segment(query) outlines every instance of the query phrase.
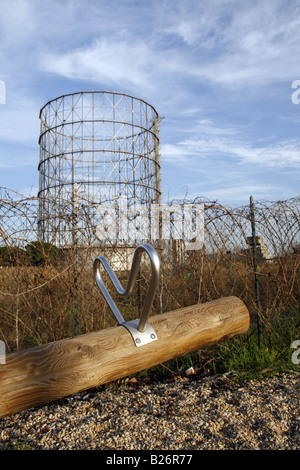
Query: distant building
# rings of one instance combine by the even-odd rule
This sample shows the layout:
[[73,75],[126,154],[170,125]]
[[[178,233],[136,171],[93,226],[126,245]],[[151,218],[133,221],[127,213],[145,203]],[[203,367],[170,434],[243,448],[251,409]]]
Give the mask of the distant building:
[[[263,236],[257,236],[256,239],[256,247],[258,260],[265,259],[269,259],[268,247],[265,245]],[[253,237],[247,237],[248,242],[251,247],[252,248],[254,244],[253,241]]]

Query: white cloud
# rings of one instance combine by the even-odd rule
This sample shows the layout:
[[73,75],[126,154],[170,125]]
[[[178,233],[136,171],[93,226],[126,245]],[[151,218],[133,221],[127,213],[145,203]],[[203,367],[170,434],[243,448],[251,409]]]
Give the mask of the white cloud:
[[210,178],[210,171],[217,179],[227,163],[232,175],[237,167],[240,172],[240,181],[251,183],[246,178],[250,167],[257,168],[258,185],[272,190],[271,182],[263,184],[265,168],[272,174],[299,169],[299,136],[296,124],[299,109],[291,103],[291,81],[299,79],[300,5],[299,0],[254,0],[250,2],[235,0],[213,0],[198,2],[194,0],[153,0],[146,2],[119,0],[112,2],[101,0],[44,0],[2,0],[0,22],[1,49],[0,53],[1,71],[0,80],[5,80],[7,91],[7,103],[0,108],[0,161],[2,165],[16,165],[16,169],[22,164],[38,158],[39,109],[50,99],[62,94],[83,89],[104,89],[122,91],[146,99],[166,118],[163,124],[161,150],[164,176],[168,182],[168,168],[172,167],[174,187],[181,184],[183,169],[190,171],[191,179],[207,169],[206,178]]
[[300,168],[300,142],[295,139],[285,140],[276,142],[263,146],[256,146],[251,142],[241,138],[239,129],[233,128],[225,128],[214,126],[213,122],[205,120],[199,122],[202,127],[202,132],[199,136],[195,135],[193,138],[185,139],[174,144],[166,144],[162,145],[161,152],[163,160],[178,165],[192,167],[197,159],[213,159],[217,161],[225,157],[235,159],[237,163],[246,165],[251,164],[259,167],[272,168]]
[[250,144],[246,145],[238,145],[232,149],[233,154],[242,159],[242,163],[248,163],[255,164],[262,167],[271,167],[284,168],[293,167],[295,168],[300,167],[300,143],[295,140],[288,140],[262,147],[254,147]]
[[[255,199],[265,199],[277,189],[277,186],[270,184],[261,184],[245,180],[241,184],[235,181],[222,186],[223,185],[218,185],[213,188],[209,189],[202,189],[201,196],[205,197],[210,200],[215,200],[220,202],[225,201],[229,202],[232,204],[243,204],[250,201],[249,200],[250,195],[255,195]],[[199,187],[197,187],[194,193],[196,199],[197,192],[199,196]],[[191,191],[193,194],[193,190],[191,187]]]
[[197,133],[201,133],[201,135],[212,136],[219,136],[217,137],[235,135],[240,134],[242,129],[237,127],[229,126],[224,127],[216,125],[213,120],[205,119],[201,119],[196,121],[194,125],[192,126],[190,131],[195,134]]
[[267,0],[261,0],[252,2],[218,1],[200,2],[196,5],[188,1],[175,4],[174,11],[170,14],[168,19],[163,17],[167,24],[164,28],[166,33],[174,34],[183,40],[187,47],[184,54],[185,60],[181,59],[181,64],[186,75],[201,80],[231,88],[250,89],[258,84],[266,86],[272,83],[284,80],[289,80],[298,74],[298,65],[295,59],[298,55],[299,49],[300,24],[299,3],[294,1],[287,3],[275,0],[271,2]]
[[69,79],[116,86],[151,90],[152,95],[160,97],[179,89],[183,83],[186,89],[195,81],[225,86],[232,91],[238,88],[246,91],[260,84],[266,86],[277,81],[297,78],[298,68],[297,58],[300,33],[300,17],[297,13],[298,3],[291,1],[287,7],[281,0],[238,3],[234,0],[221,2],[217,1],[201,2],[175,0],[164,2],[154,1],[152,6],[144,5],[141,9],[133,2],[118,2],[116,8],[109,2],[89,1],[43,2],[19,0],[11,1],[3,0],[0,22],[3,36],[0,58],[6,69],[15,72],[16,68],[22,67],[26,74],[37,72],[50,72]]
[[139,88],[154,85],[152,81],[153,75],[150,67],[154,68],[155,56],[152,50],[147,44],[142,42],[132,43],[122,42],[124,43],[115,42],[106,38],[100,40],[84,49],[76,50],[62,54],[56,53],[53,54],[49,53],[44,55],[41,60],[40,66],[43,70],[61,75],[67,78],[85,80],[95,82],[119,84],[121,83],[130,84]]
[[14,62],[29,63],[38,69],[59,74],[67,78],[118,84],[127,83],[137,86],[156,87],[164,85],[164,90],[175,80],[190,79],[246,89],[258,83],[267,85],[278,80],[285,80],[298,74],[297,60],[300,29],[299,3],[292,1],[288,4],[274,0],[242,3],[231,0],[222,2],[217,1],[201,2],[188,1],[154,2],[152,7],[144,5],[141,9],[131,2],[119,2],[115,8],[110,2],[79,1],[75,2],[44,2],[17,0],[3,2],[0,21],[3,35],[1,58],[7,62],[15,54],[10,64],[14,70]]

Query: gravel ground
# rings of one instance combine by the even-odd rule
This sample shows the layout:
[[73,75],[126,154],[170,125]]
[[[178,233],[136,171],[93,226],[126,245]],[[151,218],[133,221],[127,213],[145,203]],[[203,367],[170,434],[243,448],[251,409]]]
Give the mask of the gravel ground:
[[223,450],[300,450],[299,389],[299,374],[293,373],[257,381],[250,380],[239,383],[229,375],[203,377],[195,375],[162,382],[151,383],[137,382],[134,378],[120,385],[112,384],[101,389],[95,389],[66,398],[47,405],[24,411],[12,416],[0,419],[0,449],[87,450]]

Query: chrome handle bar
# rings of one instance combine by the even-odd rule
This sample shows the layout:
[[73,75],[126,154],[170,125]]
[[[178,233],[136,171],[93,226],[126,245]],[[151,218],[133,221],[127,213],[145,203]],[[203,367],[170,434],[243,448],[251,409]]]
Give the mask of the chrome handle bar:
[[[153,304],[155,294],[159,285],[160,273],[160,261],[156,251],[150,244],[141,244],[135,249],[130,272],[126,288],[124,289],[107,260],[104,256],[97,257],[94,261],[94,274],[98,286],[119,324],[124,326],[133,333],[132,329],[138,330],[134,334],[135,344],[140,345],[153,340],[157,339],[154,331],[148,322],[149,315]],[[127,322],[124,319],[108,291],[101,276],[100,269],[101,264],[106,271],[119,295],[123,297],[128,297],[132,292],[137,276],[142,255],[144,251],[148,254],[151,264],[151,268],[152,272],[149,287],[140,319]],[[145,333],[144,337],[140,336]]]

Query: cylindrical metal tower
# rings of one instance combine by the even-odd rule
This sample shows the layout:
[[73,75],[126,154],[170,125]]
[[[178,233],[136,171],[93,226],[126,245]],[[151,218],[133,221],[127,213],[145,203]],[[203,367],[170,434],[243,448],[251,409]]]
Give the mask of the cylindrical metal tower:
[[39,217],[39,234],[44,241],[53,242],[60,246],[68,246],[71,242],[75,224],[78,231],[78,244],[86,244],[87,235],[90,243],[91,233],[95,233],[97,222],[96,212],[99,204],[113,205],[121,197],[126,198],[128,205],[134,204],[147,205],[160,202],[160,174],[158,129],[159,117],[154,107],[141,99],[121,93],[101,91],[75,93],[64,95],[48,102],[40,111],[41,130],[40,134],[39,193],[40,202]]

